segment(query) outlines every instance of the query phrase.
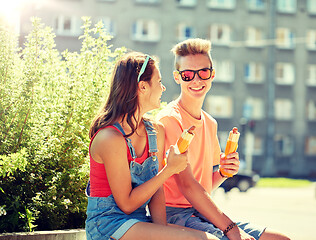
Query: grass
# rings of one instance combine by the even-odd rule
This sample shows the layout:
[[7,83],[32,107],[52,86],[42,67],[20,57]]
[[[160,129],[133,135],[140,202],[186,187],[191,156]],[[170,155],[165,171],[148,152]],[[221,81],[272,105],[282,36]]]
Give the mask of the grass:
[[256,186],[259,187],[265,187],[286,188],[301,187],[305,187],[309,186],[314,183],[313,182],[305,179],[300,179],[282,178],[260,178]]

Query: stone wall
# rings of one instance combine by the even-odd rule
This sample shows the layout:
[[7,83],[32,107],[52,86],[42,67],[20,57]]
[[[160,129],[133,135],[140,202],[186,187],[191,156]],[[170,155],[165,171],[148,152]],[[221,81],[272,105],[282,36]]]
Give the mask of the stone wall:
[[46,231],[31,232],[25,233],[10,233],[0,234],[0,240],[86,240],[85,230],[83,229],[73,229],[71,230],[66,230]]

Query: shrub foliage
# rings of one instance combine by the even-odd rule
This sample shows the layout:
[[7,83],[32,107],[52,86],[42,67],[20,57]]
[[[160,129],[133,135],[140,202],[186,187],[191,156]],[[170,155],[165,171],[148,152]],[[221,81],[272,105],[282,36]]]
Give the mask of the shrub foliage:
[[77,228],[84,227],[86,205],[87,201],[84,192],[88,177],[88,148],[89,140],[88,133],[91,120],[100,106],[108,92],[111,71],[117,58],[124,52],[124,48],[112,50],[108,42],[112,37],[104,31],[101,22],[92,27],[90,19],[86,17],[83,21],[83,34],[79,38],[82,43],[80,52],[58,51],[54,40],[55,36],[51,28],[44,26],[38,18],[32,18],[33,27],[26,39],[25,44],[21,49],[17,47],[17,38],[4,29],[0,29],[0,185],[0,232],[7,232]]

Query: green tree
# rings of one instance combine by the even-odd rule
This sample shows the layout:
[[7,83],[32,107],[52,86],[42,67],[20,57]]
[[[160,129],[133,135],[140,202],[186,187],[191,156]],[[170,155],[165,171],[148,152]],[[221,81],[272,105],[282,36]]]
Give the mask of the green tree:
[[61,53],[56,49],[53,30],[43,25],[38,18],[31,19],[33,28],[26,39],[25,45],[22,49],[18,48],[17,38],[5,30],[0,29],[0,161],[0,232],[25,231],[76,228],[84,226],[86,203],[86,198],[84,192],[88,177],[88,151],[89,139],[88,134],[90,122],[107,94],[111,73],[117,59],[126,50],[123,48],[112,50],[108,43],[111,37],[103,28],[101,22],[92,27],[89,17],[83,17],[83,33],[80,38],[82,45],[80,52],[73,52],[65,51]]

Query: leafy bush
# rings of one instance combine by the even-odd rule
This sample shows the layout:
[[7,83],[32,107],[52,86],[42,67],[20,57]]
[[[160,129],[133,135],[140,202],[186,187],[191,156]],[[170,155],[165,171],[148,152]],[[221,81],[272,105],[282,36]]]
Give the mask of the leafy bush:
[[86,206],[85,188],[88,178],[88,148],[89,140],[88,133],[91,120],[106,96],[110,79],[110,75],[116,60],[125,50],[124,48],[112,50],[108,42],[112,37],[104,31],[101,22],[92,27],[90,18],[83,18],[83,34],[80,38],[82,42],[80,53],[65,51],[61,53],[56,49],[54,40],[55,36],[51,28],[44,26],[38,18],[32,18],[33,29],[27,37],[23,50],[17,47],[17,38],[4,29],[0,29],[0,181],[0,232],[64,229],[71,228],[79,228],[84,226]]

